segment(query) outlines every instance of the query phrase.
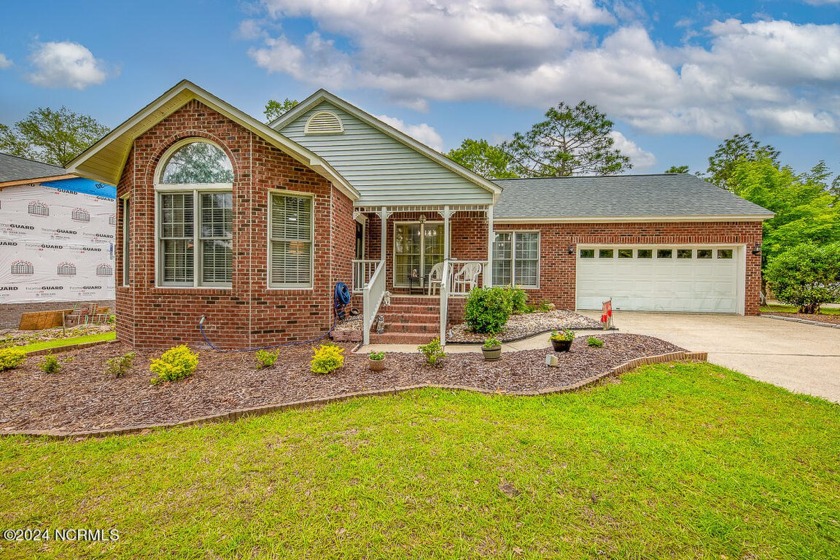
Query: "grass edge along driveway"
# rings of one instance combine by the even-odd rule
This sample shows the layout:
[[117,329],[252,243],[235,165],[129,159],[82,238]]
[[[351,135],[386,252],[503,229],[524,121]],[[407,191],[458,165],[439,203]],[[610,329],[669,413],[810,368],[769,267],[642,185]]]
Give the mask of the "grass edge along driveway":
[[109,542],[0,542],[0,556],[10,558],[91,556],[144,557],[461,557],[469,555],[534,558],[594,556],[808,558],[837,557],[840,546],[840,405],[792,393],[711,364],[650,365],[580,393],[528,398],[425,389],[388,397],[367,398],[219,424],[156,431],[146,434],[77,441],[14,437],[0,439],[0,527],[5,528],[60,528],[118,529],[119,540]]

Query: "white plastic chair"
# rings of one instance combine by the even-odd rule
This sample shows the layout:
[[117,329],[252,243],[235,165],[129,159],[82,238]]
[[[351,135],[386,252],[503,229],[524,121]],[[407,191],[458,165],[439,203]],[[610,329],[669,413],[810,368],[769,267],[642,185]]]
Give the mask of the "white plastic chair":
[[442,278],[443,262],[440,262],[433,265],[430,271],[429,276],[427,292],[427,295],[432,295],[433,293],[437,293],[437,291],[441,286],[442,282]]
[[454,275],[453,280],[455,293],[467,293],[478,284],[478,277],[482,270],[482,264],[478,262],[468,262]]

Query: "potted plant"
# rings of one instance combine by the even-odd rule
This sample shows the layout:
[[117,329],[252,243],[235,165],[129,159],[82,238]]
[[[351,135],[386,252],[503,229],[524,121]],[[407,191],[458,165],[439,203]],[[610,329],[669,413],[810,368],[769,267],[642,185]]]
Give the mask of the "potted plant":
[[500,359],[501,351],[501,342],[496,338],[491,336],[484,341],[482,349],[485,361],[495,361]]
[[555,352],[568,352],[570,349],[576,333],[570,329],[565,329],[559,332],[554,329],[549,337]]
[[369,352],[369,367],[371,371],[380,371],[384,370],[385,366],[385,351],[375,352]]

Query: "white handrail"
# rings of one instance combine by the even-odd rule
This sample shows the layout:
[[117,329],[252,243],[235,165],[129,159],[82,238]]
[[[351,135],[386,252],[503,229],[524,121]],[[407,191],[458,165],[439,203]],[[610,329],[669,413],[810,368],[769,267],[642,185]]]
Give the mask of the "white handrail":
[[363,292],[363,344],[367,346],[370,342],[370,330],[385,294],[386,286],[385,261],[378,261],[378,264],[368,282],[364,285]]
[[356,259],[352,261],[353,266],[352,289],[354,293],[361,293],[366,285],[369,281],[377,265],[379,264],[380,260],[365,259],[365,260]]
[[450,268],[450,261],[444,258],[441,276],[442,280],[440,288],[440,328],[439,337],[441,346],[445,346],[446,342],[446,330],[448,319],[448,307]]

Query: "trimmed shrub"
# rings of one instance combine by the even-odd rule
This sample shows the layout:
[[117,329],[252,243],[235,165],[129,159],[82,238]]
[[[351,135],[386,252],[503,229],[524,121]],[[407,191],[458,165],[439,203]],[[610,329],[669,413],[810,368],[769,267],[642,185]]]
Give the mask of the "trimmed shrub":
[[485,334],[496,334],[502,331],[512,311],[512,302],[507,289],[500,287],[482,287],[472,289],[468,296],[465,309],[465,320],[468,326],[473,332]]
[[427,364],[433,366],[441,365],[442,361],[446,356],[445,352],[444,352],[439,338],[435,338],[425,345],[418,346],[418,350],[425,356]]
[[176,381],[191,376],[196,370],[199,360],[199,356],[185,345],[179,345],[164,352],[159,358],[152,361],[150,365],[150,370],[157,376],[151,379],[151,384],[157,384],[170,381]]
[[506,289],[511,302],[512,312],[514,314],[520,314],[533,312],[533,307],[528,305],[527,301],[528,299],[528,294],[523,289],[516,287],[511,287]]
[[136,356],[136,352],[130,352],[124,355],[112,358],[106,361],[106,373],[114,377],[119,378],[124,377],[132,367],[133,361]]
[[319,374],[328,374],[342,367],[344,363],[344,348],[333,344],[324,344],[317,348],[313,348],[314,352],[313,358],[311,362],[311,372]]
[[14,348],[6,348],[4,349],[0,349],[0,371],[5,371],[17,368],[26,358],[26,352],[20,349]]
[[257,369],[261,369],[273,366],[277,360],[279,356],[279,350],[276,350],[273,352],[261,349],[256,351],[255,356],[257,363]]
[[61,368],[61,365],[57,358],[51,354],[47,354],[44,359],[39,366],[41,370],[48,374],[54,374],[59,372]]
[[840,242],[821,246],[808,243],[795,246],[773,258],[769,263],[765,274],[767,281],[780,301],[798,306],[800,313],[818,313],[822,303],[840,302]]

